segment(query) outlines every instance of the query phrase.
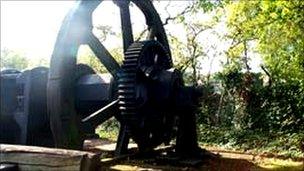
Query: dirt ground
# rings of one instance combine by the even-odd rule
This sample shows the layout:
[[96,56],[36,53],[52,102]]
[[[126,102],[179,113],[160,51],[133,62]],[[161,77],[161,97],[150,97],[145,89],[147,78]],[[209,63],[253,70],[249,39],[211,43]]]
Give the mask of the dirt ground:
[[[101,154],[101,161],[100,166],[101,170],[110,170],[133,171],[197,171],[201,170],[220,171],[286,171],[304,171],[304,159],[299,159],[296,161],[289,159],[283,159],[264,157],[261,155],[257,155],[241,153],[233,151],[225,151],[225,150],[212,147],[203,147],[206,149],[216,155],[218,157],[204,159],[199,164],[195,165],[191,165],[183,163],[179,163],[175,161],[165,161],[157,159],[151,158],[140,158],[129,155],[116,158],[113,155],[115,147],[115,143],[108,140],[93,139],[85,141],[85,150],[95,152]],[[130,144],[129,148],[136,150],[136,144]]]

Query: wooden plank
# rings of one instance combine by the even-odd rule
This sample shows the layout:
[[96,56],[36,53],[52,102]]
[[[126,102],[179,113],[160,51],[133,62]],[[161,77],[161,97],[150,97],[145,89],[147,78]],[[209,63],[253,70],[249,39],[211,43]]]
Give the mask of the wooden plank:
[[94,153],[87,152],[81,151],[71,150],[52,148],[38,147],[32,146],[16,145],[0,144],[0,163],[16,163],[21,171],[26,170],[57,170],[55,171],[61,170],[63,171],[68,170],[91,171],[98,169],[99,163],[99,155]]

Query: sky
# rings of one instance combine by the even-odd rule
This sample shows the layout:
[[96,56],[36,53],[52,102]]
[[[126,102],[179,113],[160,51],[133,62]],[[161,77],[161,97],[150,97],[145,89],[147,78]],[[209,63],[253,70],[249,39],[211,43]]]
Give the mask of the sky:
[[1,1],[1,49],[6,48],[23,52],[28,56],[33,58],[48,57],[52,52],[53,47],[59,27],[64,16],[71,6],[73,4],[72,1],[44,1],[40,2],[36,1]]
[[[1,1],[1,49],[6,48],[23,51],[29,56],[33,58],[37,58],[49,56],[52,52],[53,48],[62,20],[70,8],[74,5],[75,1]],[[120,33],[120,27],[119,8],[110,1],[105,1],[94,11],[93,20],[94,25],[109,25],[113,26],[113,30]],[[130,13],[133,17],[135,26],[133,32],[139,32],[144,24],[143,16],[137,8],[133,8]],[[105,43],[105,45],[110,44],[107,46],[113,47],[122,41],[112,40]],[[179,4],[183,4],[182,0]]]
[[[55,42],[62,20],[68,11],[75,3],[74,1],[1,1],[1,50],[5,48],[21,52],[32,59],[50,58],[52,53]],[[93,25],[111,25],[114,32],[120,32],[120,20],[118,7],[110,1],[103,1],[101,5],[93,12]],[[133,32],[137,33],[144,29],[145,22],[142,13],[135,7],[131,7],[131,14],[133,26]],[[202,59],[201,63],[202,73],[208,73],[212,64],[212,73],[221,69],[220,62],[221,56],[213,61],[208,58]],[[201,36],[201,42],[207,44],[219,44],[218,49],[224,50],[227,45],[211,35],[211,34],[207,32]],[[180,11],[190,2],[185,0],[186,1],[172,1],[168,9],[171,16],[173,16]],[[185,40],[186,36],[185,30],[179,25],[173,24],[166,25],[166,30],[171,33],[179,36],[180,38]],[[111,36],[104,44],[107,48],[122,47],[122,40],[118,37]],[[162,1],[154,3],[162,19],[167,17],[168,13],[164,10],[168,3],[168,1]],[[200,15],[198,19],[203,21],[208,19],[208,15]],[[218,32],[223,32],[224,26],[219,25]],[[208,53],[209,57],[216,54]]]

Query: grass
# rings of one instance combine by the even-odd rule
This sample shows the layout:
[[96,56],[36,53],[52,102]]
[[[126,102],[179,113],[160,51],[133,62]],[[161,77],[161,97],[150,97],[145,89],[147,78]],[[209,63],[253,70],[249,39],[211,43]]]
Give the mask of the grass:
[[[246,160],[250,163],[255,164],[249,167],[258,168],[257,170],[278,171],[300,171],[304,170],[303,158],[304,156],[299,147],[299,144],[303,137],[303,134],[299,133],[282,133],[278,132],[274,133],[269,133],[254,131],[237,131],[224,128],[220,128],[208,127],[200,125],[199,128],[199,141],[207,149],[210,147],[220,150],[218,151],[224,150],[231,151],[230,154],[237,153],[235,154],[240,154],[238,159],[235,164],[237,166],[241,165],[242,161]],[[105,138],[112,141],[116,141],[118,133],[118,123],[115,121],[108,121],[108,122],[97,128],[96,131],[101,138]],[[116,165],[111,169],[122,170],[138,170],[140,166],[128,165]],[[242,157],[248,153],[255,157],[248,159]],[[229,167],[229,163],[224,163],[225,167]]]
[[[227,128],[212,127],[203,125],[198,125],[198,136],[200,144],[207,146],[221,147],[227,150],[239,151],[242,152],[262,155],[263,156],[285,158],[289,158],[293,159],[304,158],[304,154],[301,150],[300,144],[301,144],[304,138],[304,133],[293,133],[271,132],[254,131],[250,130],[242,131],[238,131]],[[108,121],[96,129],[97,134],[102,138],[105,138],[114,141],[116,141],[118,134],[119,128],[119,124],[114,119]]]
[[303,162],[301,161],[294,161],[290,159],[285,159],[285,160],[273,158],[263,158],[263,159],[256,162],[258,166],[266,170],[281,171],[286,171],[284,170],[293,171],[303,171],[304,167]]
[[303,143],[304,133],[294,133],[272,132],[267,132],[247,130],[243,131],[232,130],[227,128],[209,127],[201,125],[199,127],[199,140],[202,144],[207,145],[222,147],[226,149],[253,153],[260,154],[267,156],[273,156],[285,158],[292,158],[294,159],[299,158],[303,158],[304,154],[301,150],[301,143]]
[[116,141],[117,139],[117,138],[119,131],[119,124],[115,119],[111,119],[107,121],[98,127],[97,126],[96,133],[97,134],[98,134],[100,138],[107,139],[112,141]]

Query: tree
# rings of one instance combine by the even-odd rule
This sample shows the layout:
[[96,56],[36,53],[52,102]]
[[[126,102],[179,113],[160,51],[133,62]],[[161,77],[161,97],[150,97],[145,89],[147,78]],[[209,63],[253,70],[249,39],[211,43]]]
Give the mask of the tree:
[[246,43],[253,41],[257,43],[256,47],[251,49],[252,51],[256,51],[262,55],[264,62],[272,77],[278,81],[282,82],[293,82],[299,84],[304,88],[304,43],[304,36],[303,32],[304,28],[304,1],[261,1],[234,1],[226,6],[226,10],[228,11],[227,22],[230,32],[229,36],[234,40],[234,44],[231,48],[231,52],[244,52]]
[[18,52],[14,51],[4,48],[5,49],[1,50],[1,58],[0,63],[1,61],[1,69],[10,68],[19,70],[23,70],[27,68],[29,64],[28,59],[22,54]]
[[200,68],[200,62],[206,55],[205,50],[202,44],[199,40],[200,35],[205,31],[208,29],[212,28],[212,26],[208,25],[195,24],[191,25],[188,23],[183,23],[185,29],[187,33],[186,42],[182,42],[176,37],[172,35],[170,36],[170,40],[171,46],[173,50],[173,54],[175,58],[176,64],[179,69],[182,73],[186,74],[187,70],[189,74],[190,80],[189,82],[193,85],[197,85],[200,76],[199,72]]
[[[208,42],[204,36],[209,35],[219,38],[216,29],[217,24],[219,24],[218,16],[214,13],[202,13],[197,10],[202,4],[195,2],[184,9],[180,14],[173,17],[169,15],[164,23],[168,25],[168,21],[172,21],[175,25],[180,26],[184,30],[184,34],[182,34],[170,31],[167,31],[172,51],[172,55],[174,59],[175,66],[184,74],[186,82],[196,86],[202,78],[202,74],[201,74],[203,62],[207,57],[210,62],[211,66],[213,60],[219,52],[216,49],[216,45],[213,44],[213,42]],[[201,19],[202,16],[205,19]]]
[[[231,1],[225,5],[227,24],[229,31],[227,37],[232,42],[227,54],[230,63],[226,65],[227,76],[228,80],[236,80],[239,86],[235,85],[229,81],[226,85],[237,90],[234,94],[235,98],[240,100],[237,104],[243,107],[234,113],[242,113],[240,121],[243,122],[245,117],[251,119],[252,123],[258,125],[267,125],[268,128],[278,130],[297,130],[303,125],[304,119],[303,113],[304,107],[303,103],[304,89],[304,47],[304,37],[303,33],[304,13],[303,9],[304,5],[302,1],[261,1]],[[271,86],[261,86],[261,84],[254,83],[254,76],[250,71],[248,64],[249,57],[255,58],[254,54],[258,54],[262,57],[264,65],[262,69],[271,80]],[[234,73],[240,76],[238,80],[230,78]],[[240,72],[243,68],[247,73]],[[246,125],[249,122],[245,121]]]

